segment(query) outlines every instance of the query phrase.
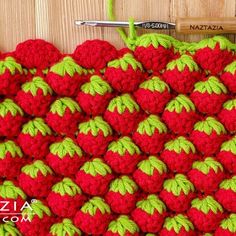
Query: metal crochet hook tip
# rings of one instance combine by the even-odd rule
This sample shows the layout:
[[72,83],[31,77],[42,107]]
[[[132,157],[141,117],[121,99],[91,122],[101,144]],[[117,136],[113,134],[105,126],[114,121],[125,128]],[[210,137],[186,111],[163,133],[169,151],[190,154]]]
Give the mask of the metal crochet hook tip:
[[[78,26],[86,25],[86,26],[105,27],[129,27],[129,22],[123,21],[104,21],[88,20],[90,21],[84,20],[76,20],[75,23]],[[158,30],[165,29],[175,29],[175,25],[174,23],[162,22],[153,22],[149,21],[147,22],[134,22],[134,26],[139,28],[152,29],[160,29]]]

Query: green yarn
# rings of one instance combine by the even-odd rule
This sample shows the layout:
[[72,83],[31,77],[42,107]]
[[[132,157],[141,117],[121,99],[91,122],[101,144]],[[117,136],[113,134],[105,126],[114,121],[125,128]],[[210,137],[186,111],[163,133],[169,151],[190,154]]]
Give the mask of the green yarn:
[[165,110],[169,110],[167,111],[172,112],[181,113],[184,108],[188,112],[195,111],[195,106],[191,100],[185,95],[181,94],[180,94],[177,96],[168,103],[165,109]]
[[131,113],[135,112],[140,110],[139,105],[133,100],[129,94],[124,94],[120,96],[118,96],[116,97],[111,100],[109,104],[107,109],[111,112],[114,112],[115,109],[117,109],[117,112],[120,114],[124,113],[127,110]]
[[210,135],[214,130],[217,134],[218,135],[227,133],[223,125],[213,117],[207,117],[206,119],[202,121],[198,121],[194,126],[194,130],[195,130],[206,133],[208,135]]
[[236,193],[236,176],[231,177],[230,179],[226,179],[221,182],[220,187],[221,189],[230,190],[231,190]]
[[35,161],[31,164],[26,165],[23,167],[22,167],[21,171],[27,175],[28,175],[32,178],[37,178],[39,171],[43,176],[47,176],[47,174],[53,174],[53,172],[50,167],[45,164],[44,163],[44,162],[40,160],[37,160]]
[[115,141],[111,142],[108,147],[108,151],[113,151],[111,152],[117,153],[121,156],[124,156],[126,152],[130,154],[130,155],[139,154],[141,153],[139,147],[134,143],[130,137],[126,136],[124,136]]
[[38,89],[41,89],[43,91],[43,95],[45,96],[49,94],[52,94],[53,92],[49,85],[42,79],[44,78],[38,77],[34,77],[32,81],[24,83],[22,86],[22,90],[25,92],[29,92],[34,96],[38,95],[37,94]]
[[31,120],[27,123],[23,125],[22,132],[24,134],[28,134],[32,137],[36,136],[39,132],[40,133],[44,136],[53,134],[52,133],[52,132],[48,125],[46,124],[42,118],[36,118],[32,120]]
[[82,206],[81,211],[86,214],[87,213],[92,216],[94,216],[98,210],[103,214],[109,213],[110,215],[111,211],[109,206],[102,197],[97,197],[97,196],[92,198]]
[[221,151],[225,151],[232,152],[235,156],[236,154],[236,136],[233,137],[233,138],[225,142],[221,145]]
[[[26,69],[25,68],[23,69],[25,74],[28,74],[29,71],[31,75],[35,75],[37,73],[37,69],[36,68]],[[45,76],[49,71],[49,69],[47,68],[43,70],[42,71],[42,72]]]
[[139,169],[144,173],[150,176],[152,176],[153,175],[155,170],[157,170],[159,174],[163,175],[162,174],[167,172],[167,168],[164,162],[163,162],[156,157],[154,156],[149,156],[148,159],[142,161],[138,163],[138,169]]
[[170,89],[168,85],[169,84],[167,84],[158,77],[156,76],[154,76],[150,79],[146,80],[140,84],[139,88],[144,88],[142,89],[150,90],[152,92],[159,91],[157,92],[163,93],[165,91],[170,91]]
[[13,182],[11,181],[5,180],[0,186],[0,196],[3,198],[18,199],[16,198],[21,197],[22,199],[26,199],[27,197],[26,195],[19,187],[15,186]]
[[97,94],[101,95],[102,96],[106,94],[107,93],[111,93],[112,91],[112,89],[110,85],[99,76],[98,75],[94,75],[90,78],[90,82],[88,82],[82,85],[80,90],[87,94],[94,96]]
[[2,143],[0,143],[0,159],[4,159],[6,156],[8,152],[9,152],[12,158],[19,157],[23,157],[23,154],[20,147],[19,146],[15,144],[16,143],[10,140],[8,140]]
[[70,113],[81,112],[81,109],[77,102],[76,102],[72,99],[68,97],[65,97],[63,98],[58,99],[54,102],[53,102],[50,108],[50,112],[54,113],[52,114],[57,114],[62,117],[64,114],[67,108],[72,112]]
[[136,60],[132,54],[130,53],[125,53],[122,58],[116,59],[108,63],[108,67],[119,68],[120,68],[124,71],[127,71],[129,66],[131,66],[133,70],[137,71],[136,70],[138,69],[142,71],[143,69],[142,64]]
[[3,236],[22,236],[22,235],[19,230],[18,230],[13,222],[9,221],[3,224],[0,224],[0,235]]
[[76,144],[71,138],[65,137],[62,141],[51,144],[49,148],[51,153],[58,156],[61,159],[67,155],[69,155],[71,158],[75,156],[73,155],[79,155],[77,156],[82,157],[82,152],[81,148],[77,145]]
[[220,225],[221,228],[229,231],[232,233],[236,233],[236,214],[233,214],[233,213],[229,215],[229,217],[223,220],[222,221]]
[[34,200],[36,201],[31,202],[30,207],[32,208],[25,208],[22,212],[22,214],[24,217],[27,216],[28,220],[29,218],[31,222],[36,214],[41,220],[44,216],[44,215],[51,216],[51,212],[49,208],[43,204],[43,202],[39,200]]
[[151,136],[156,132],[154,131],[158,130],[159,134],[166,133],[167,133],[167,128],[166,126],[160,119],[157,115],[149,115],[147,118],[138,124],[137,132],[140,134],[148,134],[146,135]]
[[192,153],[196,153],[196,150],[194,145],[184,137],[182,136],[180,136],[175,139],[171,140],[166,143],[165,144],[165,150],[173,151],[179,154],[182,152],[185,152],[187,154]]
[[112,135],[112,130],[109,124],[105,121],[103,119],[101,116],[97,116],[93,118],[86,122],[84,122],[79,124],[79,132],[87,135],[90,131],[93,136],[98,136],[99,132],[102,132],[105,137]]
[[166,211],[166,207],[164,203],[155,195],[153,194],[149,194],[146,199],[141,200],[137,202],[136,206],[149,214],[150,215],[152,215],[156,212],[154,211],[158,211],[159,214],[161,214]]
[[227,89],[224,84],[220,82],[220,81],[217,77],[213,76],[210,76],[206,81],[202,81],[195,83],[194,88],[195,86],[194,92],[197,91],[201,93],[216,94],[220,95],[220,94],[224,93],[225,94],[227,93]]
[[233,61],[233,62],[229,64],[224,68],[224,72],[228,72],[232,74],[234,74],[236,70],[236,61]]
[[21,65],[18,63],[16,61],[13,57],[6,57],[5,59],[0,61],[0,75],[4,74],[6,70],[9,70],[12,76],[13,75],[17,73],[17,72],[21,74],[23,74],[23,70]]
[[181,57],[175,60],[173,60],[167,64],[166,68],[168,69],[166,70],[172,70],[176,68],[180,71],[182,72],[186,67],[188,68],[190,72],[197,71],[199,71],[199,68],[197,64],[193,59],[191,56],[187,55],[182,55]]
[[189,181],[185,175],[181,174],[176,174],[174,178],[166,180],[164,182],[163,186],[166,191],[171,193],[176,196],[179,196],[181,193],[182,192],[186,195],[187,195],[191,192],[194,192],[194,185]]
[[63,58],[62,61],[61,61],[50,68],[49,72],[52,72],[57,74],[61,76],[65,76],[67,74],[71,77],[72,77],[76,74],[82,75],[83,74],[87,74],[87,71],[76,63],[74,59],[71,58],[73,57],[67,56]]
[[128,234],[130,234],[132,235],[140,231],[136,223],[132,220],[126,215],[121,215],[115,220],[111,221],[108,227],[108,231],[113,232],[111,233],[118,234],[120,236],[124,236]]
[[236,99],[234,99],[226,101],[223,105],[224,109],[229,110],[236,109]]
[[21,108],[11,99],[6,98],[3,102],[0,103],[0,116],[2,117],[4,117],[8,114],[6,113],[10,113],[13,116],[19,115],[23,116],[24,114]]
[[136,184],[130,177],[126,176],[122,176],[112,181],[110,185],[110,189],[109,190],[114,192],[119,193],[122,195],[124,195],[128,193],[130,194],[134,194],[138,189],[138,186]]
[[59,182],[54,185],[53,184],[52,190],[53,192],[58,193],[62,196],[66,195],[73,196],[77,195],[82,193],[80,188],[69,178],[63,178],[62,181]]
[[179,214],[173,217],[167,217],[165,220],[164,225],[163,227],[167,229],[169,231],[174,230],[176,234],[180,233],[181,228],[183,228],[185,229],[185,231],[189,232],[190,230],[194,230],[194,227],[191,221],[186,216],[182,214]]
[[223,213],[223,209],[221,205],[211,196],[206,196],[206,197],[201,199],[197,198],[196,198],[191,202],[192,208],[196,208],[197,209],[205,214],[208,214],[210,210],[211,211],[216,214],[219,212]]
[[75,227],[73,223],[70,219],[66,218],[64,218],[61,223],[57,223],[53,224],[50,228],[50,234],[53,236],[69,236],[82,235],[81,231],[76,227]]
[[82,170],[87,174],[94,176],[94,177],[98,175],[105,176],[112,173],[112,170],[110,168],[102,159],[98,158],[95,158],[90,161],[85,162],[83,166],[79,169]]
[[205,174],[208,174],[211,169],[216,173],[218,173],[219,169],[221,171],[223,171],[223,166],[218,162],[211,157],[208,157],[206,158],[202,161],[195,161],[192,166],[193,169],[196,169]]

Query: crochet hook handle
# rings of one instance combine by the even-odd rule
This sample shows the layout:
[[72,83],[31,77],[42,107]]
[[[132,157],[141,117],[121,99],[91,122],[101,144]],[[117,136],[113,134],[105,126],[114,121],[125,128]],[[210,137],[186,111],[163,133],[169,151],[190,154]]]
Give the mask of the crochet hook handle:
[[187,17],[185,18],[177,18],[176,21],[176,29],[177,33],[186,34],[217,34],[232,33],[236,33],[236,18],[234,17],[214,18],[207,17],[201,18],[191,17]]

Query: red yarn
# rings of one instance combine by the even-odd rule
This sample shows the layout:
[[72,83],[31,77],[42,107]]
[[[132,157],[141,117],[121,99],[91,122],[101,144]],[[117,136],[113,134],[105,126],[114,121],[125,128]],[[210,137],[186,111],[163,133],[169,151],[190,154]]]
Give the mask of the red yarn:
[[160,232],[160,236],[198,236],[198,235],[195,231],[191,230],[191,229],[187,232],[184,227],[181,227],[180,231],[178,232],[180,233],[176,233],[172,228],[169,232],[166,228],[163,228]]
[[191,99],[194,103],[199,112],[204,113],[210,115],[219,113],[222,108],[223,103],[227,100],[228,96],[225,94],[216,94],[212,93],[212,94],[205,93],[201,93],[197,91],[194,91],[190,96]]
[[235,236],[235,233],[231,232],[227,229],[224,229],[219,226],[216,230],[214,234],[214,236],[223,236],[221,235],[226,236]]
[[132,213],[132,217],[139,227],[143,232],[153,233],[157,233],[161,228],[164,222],[165,216],[166,214],[164,213],[160,214],[156,209],[153,214],[149,214],[142,209],[138,208],[136,208]]
[[[108,231],[103,235],[106,236],[120,236],[120,234],[118,233],[114,233],[110,231]],[[139,233],[135,233],[125,232],[124,236],[139,236],[140,234]]]
[[93,176],[84,172],[84,170],[79,170],[76,175],[76,182],[85,193],[90,195],[97,196],[104,195],[108,190],[110,181],[113,179],[113,175],[111,174],[107,174],[104,176],[98,174],[95,176]]
[[182,135],[187,134],[191,132],[195,123],[198,121],[199,117],[194,111],[187,112],[185,108],[183,108],[180,114],[174,111],[172,112],[171,112],[165,109],[162,115],[162,118],[172,132]]
[[134,155],[128,154],[130,153],[126,151],[124,155],[122,156],[118,154],[120,153],[115,153],[111,151],[107,151],[104,157],[104,158],[107,163],[112,169],[114,171],[117,173],[122,174],[130,174],[134,172],[136,168],[136,166],[141,159],[142,158],[141,155],[137,154],[132,154]]
[[224,72],[221,76],[220,78],[222,82],[223,82],[232,93],[236,93],[236,73],[232,74],[229,72]]
[[168,208],[172,211],[179,213],[184,212],[189,209],[191,205],[191,201],[193,200],[196,195],[194,192],[189,192],[188,195],[186,195],[181,191],[180,195],[179,196],[175,196],[174,194],[163,189],[160,194],[160,197],[164,202]]
[[221,121],[227,130],[231,132],[235,132],[236,130],[236,108],[231,109],[233,110],[222,109],[220,113],[218,115],[219,120]]
[[161,93],[157,91],[152,92],[152,91],[146,89],[140,88],[139,89],[135,91],[134,95],[137,102],[141,107],[143,110],[149,113],[154,114],[163,112],[164,109],[167,103],[171,98],[171,96],[170,92],[166,89],[165,91]]
[[215,195],[217,200],[224,208],[230,212],[236,213],[236,192],[235,192],[230,189],[222,189],[220,188],[216,193]]
[[89,94],[83,93],[85,92],[80,91],[76,99],[83,110],[84,111],[89,115],[91,115],[95,116],[100,115],[104,113],[107,107],[110,100],[112,99],[113,95],[114,94],[108,93],[107,93],[104,95],[97,94],[94,96]]
[[217,157],[226,170],[231,173],[236,174],[236,155],[229,151],[226,151],[222,150],[218,153]]
[[73,196],[69,196],[68,194],[62,195],[58,194],[60,193],[50,192],[47,197],[47,202],[52,212],[58,216],[62,217],[66,217],[70,218],[74,217],[77,211],[83,204],[85,200],[85,198],[83,195],[79,194],[77,194]]
[[167,64],[173,57],[173,53],[172,49],[167,49],[162,46],[158,46],[156,49],[153,45],[151,45],[147,47],[140,46],[136,47],[135,51],[134,52],[135,57],[140,61],[146,70],[151,70],[155,72],[159,72],[160,70],[164,69]]
[[33,197],[41,198],[43,197],[47,197],[47,196],[51,190],[50,190],[52,186],[56,181],[56,179],[53,175],[49,174],[46,175],[48,176],[45,176],[40,172],[39,171],[36,178],[33,178],[28,175],[24,173],[21,173],[18,178],[19,184],[20,186],[28,196]]
[[104,68],[107,64],[107,62],[108,62],[118,57],[118,53],[114,46],[107,42],[102,40],[88,40],[83,43],[82,44],[77,46],[73,54],[74,58],[77,60],[80,65],[86,68],[91,69],[99,70]]

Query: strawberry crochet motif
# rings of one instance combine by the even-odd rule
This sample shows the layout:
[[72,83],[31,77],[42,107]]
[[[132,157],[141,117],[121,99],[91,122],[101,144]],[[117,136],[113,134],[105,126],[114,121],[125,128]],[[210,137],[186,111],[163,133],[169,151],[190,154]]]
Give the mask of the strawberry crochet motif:
[[230,214],[229,217],[228,217],[221,221],[220,226],[216,229],[215,234],[217,236],[225,235],[226,236],[231,236],[235,235],[236,231],[236,214]]

